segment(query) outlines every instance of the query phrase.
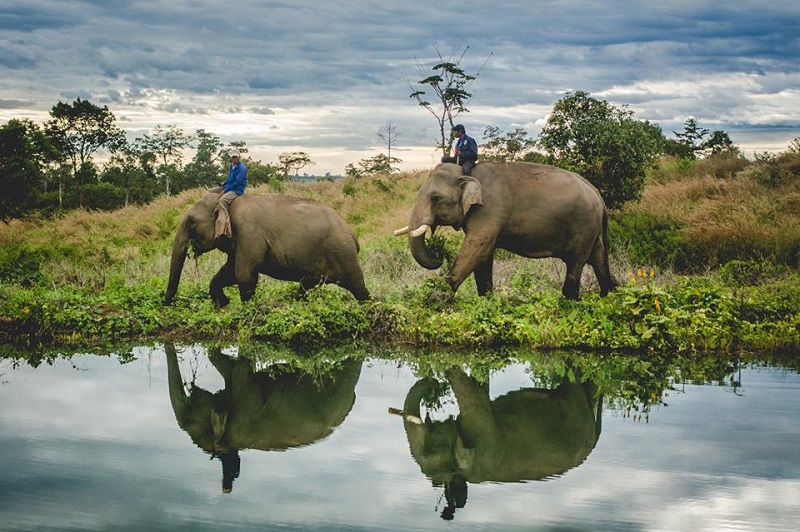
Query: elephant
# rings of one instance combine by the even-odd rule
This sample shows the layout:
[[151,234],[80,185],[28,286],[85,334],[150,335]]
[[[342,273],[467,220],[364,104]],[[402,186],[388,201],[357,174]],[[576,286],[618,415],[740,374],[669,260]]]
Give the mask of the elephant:
[[215,210],[221,189],[215,187],[187,211],[177,230],[173,241],[169,279],[164,302],[168,306],[174,301],[190,241],[198,256],[213,249],[219,249],[227,253],[228,260],[210,281],[210,295],[215,308],[225,307],[230,301],[222,289],[237,284],[242,301],[248,301],[255,293],[259,272],[280,280],[297,281],[306,290],[323,283],[335,283],[350,291],[358,301],[368,300],[370,295],[365,285],[362,270],[357,258],[359,246],[355,233],[335,210],[316,201],[283,194],[244,194],[235,199],[229,207],[233,236],[230,246],[220,246],[215,240]]
[[419,189],[408,227],[395,231],[396,235],[408,233],[410,250],[415,260],[424,268],[437,270],[444,262],[426,249],[424,236],[428,229],[435,231],[438,226],[450,226],[465,233],[464,242],[447,275],[448,282],[454,293],[470,273],[474,272],[478,295],[485,295],[493,289],[492,270],[495,249],[500,248],[527,258],[557,257],[566,263],[566,278],[562,288],[563,296],[570,299],[579,299],[581,273],[586,262],[594,268],[602,296],[618,286],[609,268],[608,249],[608,214],[604,201],[595,187],[579,175],[553,166],[523,162],[480,162],[472,171],[470,176],[462,175],[462,167],[451,163],[438,164]]
[[602,399],[593,383],[570,382],[566,377],[555,389],[523,388],[490,400],[488,384],[482,384],[459,368],[453,367],[445,370],[445,376],[456,398],[459,414],[444,421],[431,421],[429,415],[422,421],[419,403],[439,388],[439,382],[431,378],[421,379],[412,386],[406,397],[401,413],[412,457],[435,486],[444,486],[448,505],[441,514],[444,519],[452,519],[455,509],[466,505],[467,483],[500,482],[514,482],[545,479],[560,475],[584,462],[597,443],[601,428]]
[[165,347],[170,401],[179,427],[188,433],[194,443],[213,458],[220,458],[223,468],[223,491],[230,492],[234,478],[238,476],[240,463],[238,453],[239,449],[253,449],[266,451],[281,451],[309,445],[327,437],[345,420],[355,402],[355,388],[361,373],[362,361],[348,358],[337,368],[322,376],[308,374],[291,368],[287,364],[276,363],[261,371],[254,370],[252,361],[245,357],[231,358],[216,348],[209,350],[208,359],[224,379],[224,389],[212,393],[197,386],[192,382],[187,393],[181,374],[175,345],[167,343]]

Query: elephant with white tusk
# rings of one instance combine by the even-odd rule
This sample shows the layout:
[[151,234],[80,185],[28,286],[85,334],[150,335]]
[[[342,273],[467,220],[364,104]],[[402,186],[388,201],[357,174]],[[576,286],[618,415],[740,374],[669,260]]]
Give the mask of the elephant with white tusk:
[[[370,298],[357,257],[359,246],[355,233],[335,210],[316,201],[280,194],[243,194],[235,199],[230,206],[230,216],[233,233],[231,245],[224,250],[228,255],[228,261],[210,281],[210,294],[215,308],[223,307],[230,302],[222,288],[237,284],[243,301],[249,300],[255,292],[259,274],[264,274],[280,280],[299,281],[305,290],[323,283],[334,283],[350,291],[358,301]],[[219,196],[219,189],[213,189],[184,215],[174,238],[168,285],[164,303],[170,306],[176,294],[190,241],[197,255],[216,249],[214,212]]]
[[408,226],[395,231],[396,236],[408,233],[411,252],[417,262],[426,269],[438,269],[443,262],[426,250],[424,235],[429,229],[435,231],[438,226],[450,226],[465,233],[464,242],[448,273],[448,282],[455,292],[469,274],[474,272],[478,293],[483,296],[493,288],[492,272],[495,249],[501,248],[524,257],[534,258],[557,257],[565,262],[567,270],[562,292],[565,297],[576,300],[579,296],[581,274],[586,263],[593,267],[602,296],[614,289],[617,284],[610,271],[608,256],[608,213],[600,194],[590,183],[577,174],[552,166],[521,162],[500,163],[483,162],[474,167],[471,176],[462,175],[461,167],[455,164],[443,163],[434,168],[429,177],[421,187]]
[[458,404],[459,414],[440,421],[430,419],[430,412],[423,417],[419,407],[423,401],[440,390],[439,382],[431,378],[422,379],[412,386],[405,399],[403,410],[391,409],[391,413],[402,415],[410,452],[422,471],[435,486],[444,486],[448,506],[442,513],[442,518],[451,519],[454,512],[466,504],[467,485],[488,482],[515,482],[546,479],[561,475],[583,463],[595,447],[600,435],[602,420],[602,397],[597,394],[597,386],[590,382],[578,383],[565,378],[555,389],[521,388],[491,400],[488,384],[479,382],[459,368],[453,367],[444,372]]

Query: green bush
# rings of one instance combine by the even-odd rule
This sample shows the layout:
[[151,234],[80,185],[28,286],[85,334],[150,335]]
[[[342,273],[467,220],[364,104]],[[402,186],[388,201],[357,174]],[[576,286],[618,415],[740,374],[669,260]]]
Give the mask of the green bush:
[[38,284],[44,280],[45,276],[42,270],[42,264],[47,258],[47,253],[43,248],[34,249],[30,249],[24,245],[14,244],[6,246],[0,247],[0,278],[6,283],[13,283],[25,287],[30,287]]
[[633,263],[648,264],[662,268],[676,267],[681,270],[689,258],[685,255],[687,244],[677,222],[661,219],[651,214],[643,213],[627,213],[623,211],[614,214],[610,220],[609,229],[610,239],[612,243],[612,253],[621,251],[626,252],[629,258]]

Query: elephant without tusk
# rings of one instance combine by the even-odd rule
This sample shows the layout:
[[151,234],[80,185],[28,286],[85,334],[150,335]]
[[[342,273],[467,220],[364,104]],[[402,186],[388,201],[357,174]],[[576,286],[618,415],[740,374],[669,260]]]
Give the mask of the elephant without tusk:
[[[223,288],[237,284],[243,301],[249,300],[255,292],[259,274],[264,274],[280,280],[300,282],[305,290],[323,283],[337,284],[348,290],[360,301],[370,298],[357,257],[359,246],[355,233],[335,210],[315,201],[281,194],[243,194],[235,199],[230,206],[230,215],[233,232],[232,247],[226,250],[228,260],[210,282],[210,294],[215,308],[224,307],[231,300],[223,293]],[[214,240],[214,212],[219,196],[219,189],[212,189],[197,203],[188,210],[176,232],[173,244],[169,279],[164,302],[167,306],[174,301],[190,241],[198,256],[217,247]]]

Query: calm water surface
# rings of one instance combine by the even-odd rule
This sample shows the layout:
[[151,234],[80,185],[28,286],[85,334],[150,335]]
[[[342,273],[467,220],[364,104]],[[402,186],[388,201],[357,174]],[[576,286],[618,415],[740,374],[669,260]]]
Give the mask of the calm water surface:
[[534,385],[529,364],[513,364],[492,375],[488,390],[459,371],[446,374],[454,395],[445,396],[442,408],[429,412],[418,402],[432,386],[403,364],[376,358],[340,363],[333,372],[311,375],[272,363],[255,370],[233,347],[221,353],[198,346],[135,349],[135,360],[122,364],[118,358],[76,354],[35,368],[0,358],[0,530],[287,529],[320,530],[796,530],[800,519],[800,375],[784,368],[748,367],[736,372],[737,385],[678,385],[642,419],[594,396],[590,385],[565,383],[547,390]]

